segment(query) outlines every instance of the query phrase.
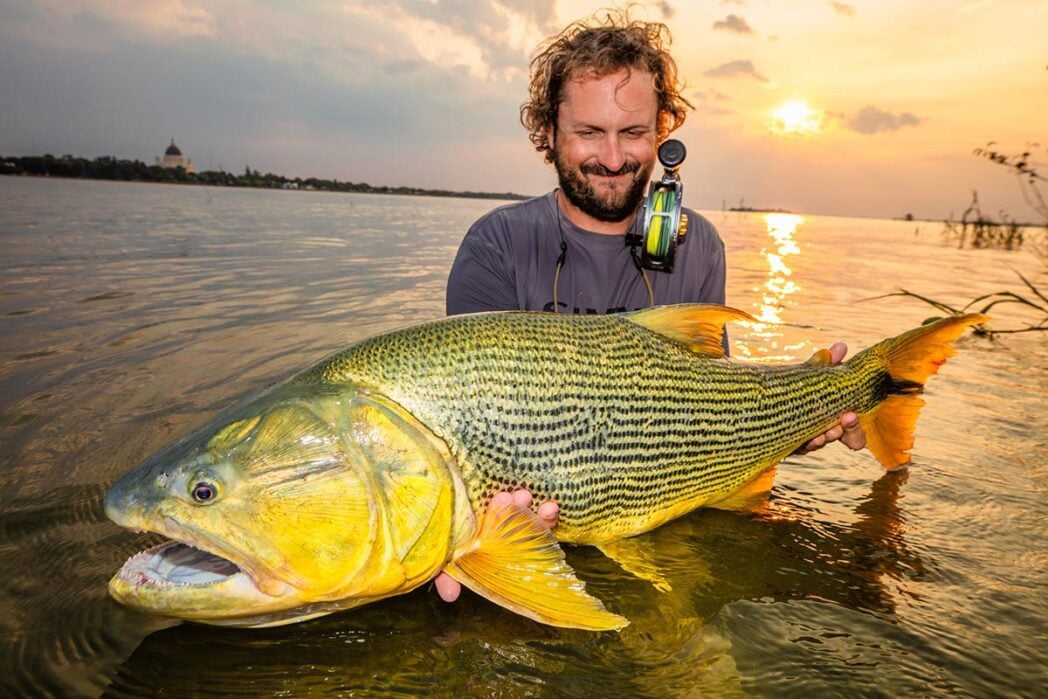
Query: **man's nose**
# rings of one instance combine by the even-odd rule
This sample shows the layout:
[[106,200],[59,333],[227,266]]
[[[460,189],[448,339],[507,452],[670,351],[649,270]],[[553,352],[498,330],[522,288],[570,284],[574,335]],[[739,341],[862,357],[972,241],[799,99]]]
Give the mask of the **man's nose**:
[[598,155],[598,159],[599,163],[611,172],[617,172],[622,168],[626,161],[622,145],[618,136],[614,135],[610,135],[602,140],[600,153]]

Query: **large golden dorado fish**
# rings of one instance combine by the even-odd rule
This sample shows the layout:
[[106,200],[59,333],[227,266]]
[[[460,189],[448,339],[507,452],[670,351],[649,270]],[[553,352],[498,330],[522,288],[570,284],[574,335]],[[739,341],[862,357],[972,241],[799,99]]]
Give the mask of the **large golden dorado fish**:
[[[558,541],[598,546],[625,567],[659,584],[665,582],[631,557],[628,539],[701,506],[727,506],[769,485],[761,475],[850,410],[859,413],[871,453],[888,469],[907,464],[924,381],[953,353],[949,343],[987,317],[976,314],[948,318],[883,341],[839,365],[830,365],[826,350],[795,366],[747,364],[723,356],[723,323],[749,315],[719,306],[664,306],[621,315],[585,316],[521,312],[487,313],[449,318],[364,340],[209,423],[159,453],[115,484],[104,500],[108,516],[123,527],[160,533],[173,541],[132,556],[110,583],[110,592],[120,602],[158,614],[213,624],[255,627],[291,623],[410,591],[443,571],[486,598],[545,624],[599,630],[620,628],[628,622],[588,594],[566,562]],[[560,504],[560,521],[554,535],[530,510],[516,506],[487,507],[494,493],[520,488]]]

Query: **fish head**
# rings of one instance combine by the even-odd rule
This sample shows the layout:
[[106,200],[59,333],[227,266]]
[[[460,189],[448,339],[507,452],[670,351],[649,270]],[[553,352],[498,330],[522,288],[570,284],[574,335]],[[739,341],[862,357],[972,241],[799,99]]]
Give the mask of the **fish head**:
[[445,444],[401,406],[379,394],[353,387],[339,389],[292,383],[214,421],[158,453],[113,486],[104,499],[108,517],[125,528],[158,533],[172,540],[131,557],[109,583],[110,592],[118,601],[148,612],[201,622],[237,626],[266,626],[290,623],[407,591],[433,577],[450,557],[454,539],[456,495],[464,502],[464,489],[450,467],[452,459]]

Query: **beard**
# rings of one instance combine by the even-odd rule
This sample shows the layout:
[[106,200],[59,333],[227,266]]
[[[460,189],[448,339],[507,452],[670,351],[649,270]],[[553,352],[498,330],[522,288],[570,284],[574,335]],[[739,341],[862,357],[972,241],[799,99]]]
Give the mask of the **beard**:
[[[619,170],[614,172],[599,164],[581,165],[577,170],[563,161],[559,152],[554,148],[554,162],[561,190],[569,202],[586,214],[598,220],[606,222],[621,222],[634,214],[644,196],[644,192],[652,170],[653,163],[645,167],[635,160],[627,160]],[[586,175],[604,176],[629,174],[633,176],[624,192],[599,195],[590,182],[586,179]]]

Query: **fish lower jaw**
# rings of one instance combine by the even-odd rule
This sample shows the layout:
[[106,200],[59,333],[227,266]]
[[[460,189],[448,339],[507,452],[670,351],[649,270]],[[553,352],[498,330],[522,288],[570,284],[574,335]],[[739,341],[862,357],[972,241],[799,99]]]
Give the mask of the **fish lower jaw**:
[[241,594],[252,593],[256,596],[260,593],[270,596],[277,596],[286,591],[287,585],[278,581],[260,584],[233,562],[215,554],[178,541],[169,541],[152,548],[142,551],[128,559],[110,583],[110,588],[118,598],[127,597],[127,592],[147,590],[159,592],[220,587],[238,590]]

